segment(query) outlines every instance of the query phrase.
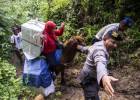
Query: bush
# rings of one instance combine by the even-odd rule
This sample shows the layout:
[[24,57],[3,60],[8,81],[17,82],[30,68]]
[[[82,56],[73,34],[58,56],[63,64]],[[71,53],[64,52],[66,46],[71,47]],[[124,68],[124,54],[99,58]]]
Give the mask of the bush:
[[22,100],[29,98],[29,100],[35,96],[35,91],[31,91],[34,89],[30,87],[24,87],[22,84],[21,78],[17,78],[16,75],[16,70],[14,66],[10,64],[6,61],[5,60],[1,60],[1,57],[0,59],[0,100],[17,100],[18,98],[22,98]]
[[7,100],[13,98],[11,99],[16,99],[19,93],[21,92],[19,92],[20,90],[20,86],[19,88],[20,84],[20,79],[16,78],[16,72],[15,67],[8,63],[7,61],[3,60],[3,62],[0,58],[0,96],[1,94],[0,99],[3,100]]

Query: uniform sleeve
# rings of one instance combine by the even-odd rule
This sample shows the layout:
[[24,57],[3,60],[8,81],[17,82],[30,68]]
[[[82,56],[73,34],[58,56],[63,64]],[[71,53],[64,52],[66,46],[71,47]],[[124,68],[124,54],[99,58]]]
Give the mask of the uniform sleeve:
[[96,65],[97,78],[98,84],[101,84],[101,80],[104,75],[108,75],[107,68],[107,60],[105,54],[105,52],[103,51],[98,50],[94,55],[94,61]]
[[116,27],[114,26],[112,26],[107,29],[106,30],[103,35],[102,38],[103,40],[104,37],[108,32],[113,30],[116,31]]
[[56,36],[61,36],[62,35],[64,31],[64,27],[60,27],[62,28],[56,30],[55,32]]
[[96,35],[95,37],[100,40],[101,40],[105,30],[105,27],[103,27],[103,28],[99,30],[99,31]]
[[79,45],[77,49],[83,53],[87,54],[89,50],[89,46],[83,46]]

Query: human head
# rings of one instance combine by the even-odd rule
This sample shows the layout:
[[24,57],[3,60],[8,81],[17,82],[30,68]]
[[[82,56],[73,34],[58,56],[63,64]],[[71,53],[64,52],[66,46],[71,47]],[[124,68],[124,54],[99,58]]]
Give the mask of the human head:
[[131,18],[127,17],[124,18],[124,19],[120,21],[119,30],[123,32],[123,31],[127,30],[127,28],[131,27],[133,24],[133,20]]
[[107,49],[107,50],[111,50],[112,49],[117,48],[117,42],[121,40],[121,39],[120,35],[116,32],[112,30],[113,31],[110,31],[105,35],[103,41],[104,39],[104,43]]
[[46,22],[45,26],[45,30],[44,28],[45,32],[47,32],[49,34],[54,33],[52,32],[56,29],[56,25],[53,21],[49,21],[47,22]]
[[12,32],[16,35],[21,31],[21,27],[17,25],[16,24],[13,28],[12,26]]

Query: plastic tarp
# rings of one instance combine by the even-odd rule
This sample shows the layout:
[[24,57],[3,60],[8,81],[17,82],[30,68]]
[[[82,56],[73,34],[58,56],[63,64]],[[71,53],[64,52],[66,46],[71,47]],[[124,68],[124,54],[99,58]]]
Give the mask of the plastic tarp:
[[31,20],[21,25],[22,39],[21,45],[22,45],[23,52],[25,55],[27,59],[33,59],[39,56],[40,56],[40,55],[42,51],[43,46],[42,43],[42,38],[41,40],[43,29],[44,31],[45,23],[37,21],[38,20]]
[[49,66],[45,59],[43,58],[35,58],[37,59],[29,60],[25,59],[23,74],[23,81],[24,85],[26,85],[36,87],[38,88],[41,87],[45,88],[51,85],[52,80],[53,81],[52,77],[52,73],[50,72],[48,68]]

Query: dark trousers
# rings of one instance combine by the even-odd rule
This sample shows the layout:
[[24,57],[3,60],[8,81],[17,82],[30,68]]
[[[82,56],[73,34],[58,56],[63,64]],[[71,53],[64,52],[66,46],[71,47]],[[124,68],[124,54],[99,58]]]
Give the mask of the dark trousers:
[[52,71],[54,71],[54,68],[57,62],[56,60],[55,53],[56,52],[52,52],[52,53],[47,54],[46,59],[49,64],[49,69]]
[[21,50],[16,50],[18,49],[14,50],[13,50],[18,58],[20,62],[21,66],[23,66],[23,61],[21,53]]
[[55,52],[53,52],[48,54],[47,53],[46,59],[49,65],[49,69],[52,73],[52,77],[54,81],[56,77],[55,71],[56,63],[56,61]]
[[98,91],[99,91],[99,87],[96,79],[89,78],[84,80],[83,81],[81,84],[82,88],[83,88],[85,100],[99,100]]
[[85,97],[85,100],[98,100],[100,99],[96,99],[95,95],[94,97]]

